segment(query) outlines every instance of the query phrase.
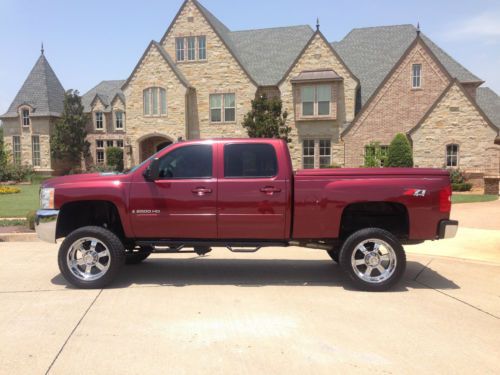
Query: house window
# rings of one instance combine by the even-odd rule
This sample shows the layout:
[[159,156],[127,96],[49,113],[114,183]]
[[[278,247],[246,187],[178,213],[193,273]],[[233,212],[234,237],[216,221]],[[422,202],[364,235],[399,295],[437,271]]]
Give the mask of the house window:
[[210,122],[235,122],[235,93],[228,93],[226,94],[210,94]]
[[198,39],[198,59],[201,60],[205,60],[206,58],[206,37],[204,36],[199,36]]
[[306,169],[314,169],[315,144],[314,140],[309,139],[307,140],[303,140],[303,168]]
[[13,140],[12,138],[13,144],[13,159],[14,163],[20,165],[21,163],[21,141],[20,136],[13,136]]
[[151,87],[144,90],[143,95],[143,103],[144,115],[152,115],[156,116],[160,115],[164,115],[167,113],[166,90],[163,88],[155,87]]
[[412,67],[412,88],[421,88],[421,73],[422,65],[420,64],[413,64]]
[[95,112],[95,128],[98,130],[102,130],[104,127],[104,119],[103,112]]
[[327,139],[323,139],[319,140],[319,167],[322,168],[327,168],[331,166],[331,140]]
[[332,89],[332,85],[326,84],[321,85],[307,86],[301,87],[301,98],[302,116],[329,116],[331,113]]
[[30,124],[30,113],[29,109],[23,109],[22,112],[22,122],[23,126],[29,126]]
[[114,141],[112,140],[107,140],[106,143],[106,147],[113,147],[114,143]]
[[450,144],[446,146],[446,166],[449,167],[457,167],[458,165],[458,158],[459,146],[456,144]]
[[195,54],[196,48],[195,46],[196,42],[196,38],[194,37],[188,37],[187,40],[187,56],[189,61],[194,61],[196,58],[196,52]]
[[40,140],[38,135],[33,135],[32,138],[32,165],[35,167],[39,167],[41,163],[40,148]]
[[118,130],[123,130],[124,126],[124,112],[122,111],[116,111],[115,114],[115,128]]
[[117,140],[116,143],[116,147],[123,148],[124,146],[123,140]]
[[206,36],[191,36],[187,37],[179,37],[175,38],[176,54],[176,58],[177,62],[189,61],[204,60],[206,59]]
[[178,38],[175,38],[176,46],[176,57],[177,61],[184,61],[184,38],[182,37]]
[[96,163],[99,164],[104,164],[105,158],[104,145],[104,141],[102,140],[97,140],[96,143]]

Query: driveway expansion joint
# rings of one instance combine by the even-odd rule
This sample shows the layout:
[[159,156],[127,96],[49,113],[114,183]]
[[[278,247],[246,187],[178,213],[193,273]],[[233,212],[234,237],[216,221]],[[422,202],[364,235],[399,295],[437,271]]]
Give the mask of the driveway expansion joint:
[[101,289],[85,311],[84,313],[79,320],[68,336],[58,352],[49,366],[46,372],[45,371],[45,375],[49,374],[53,366],[57,360],[74,333],[81,323],[87,314],[93,306],[103,291],[103,289]]

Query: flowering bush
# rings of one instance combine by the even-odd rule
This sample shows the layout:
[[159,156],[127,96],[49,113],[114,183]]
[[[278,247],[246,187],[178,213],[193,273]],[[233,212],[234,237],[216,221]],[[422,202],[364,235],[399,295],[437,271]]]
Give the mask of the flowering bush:
[[18,193],[21,191],[20,189],[16,187],[6,186],[0,186],[0,195],[3,194],[13,194]]

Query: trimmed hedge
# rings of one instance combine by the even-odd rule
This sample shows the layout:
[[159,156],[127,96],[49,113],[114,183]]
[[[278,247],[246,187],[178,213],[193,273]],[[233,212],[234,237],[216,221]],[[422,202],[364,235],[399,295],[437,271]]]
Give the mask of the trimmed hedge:
[[390,167],[413,167],[413,163],[412,152],[411,146],[405,134],[398,133],[394,138],[389,146],[388,152],[387,161],[385,166]]
[[34,230],[35,228],[35,217],[36,211],[29,211],[27,214],[26,219],[27,225],[29,229]]
[[464,191],[469,191],[472,189],[472,185],[473,184],[464,182],[462,183],[452,183],[452,190],[461,192]]

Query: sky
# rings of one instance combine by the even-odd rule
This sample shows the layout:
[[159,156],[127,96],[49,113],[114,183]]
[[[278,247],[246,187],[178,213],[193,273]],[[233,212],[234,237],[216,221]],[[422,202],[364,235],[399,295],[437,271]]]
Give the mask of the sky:
[[[43,41],[47,58],[65,89],[77,89],[82,94],[103,80],[127,79],[151,40],[160,40],[181,5],[183,0],[22,0],[0,0],[0,114],[5,113],[40,54],[40,46]],[[351,29],[370,26],[419,23],[423,32],[459,62],[486,82],[483,86],[488,86],[500,94],[500,0],[421,0],[417,1],[371,0],[249,0],[245,1],[229,0],[199,0],[231,30],[238,30],[307,24],[314,28],[318,16],[321,30],[329,41],[340,41]]]

